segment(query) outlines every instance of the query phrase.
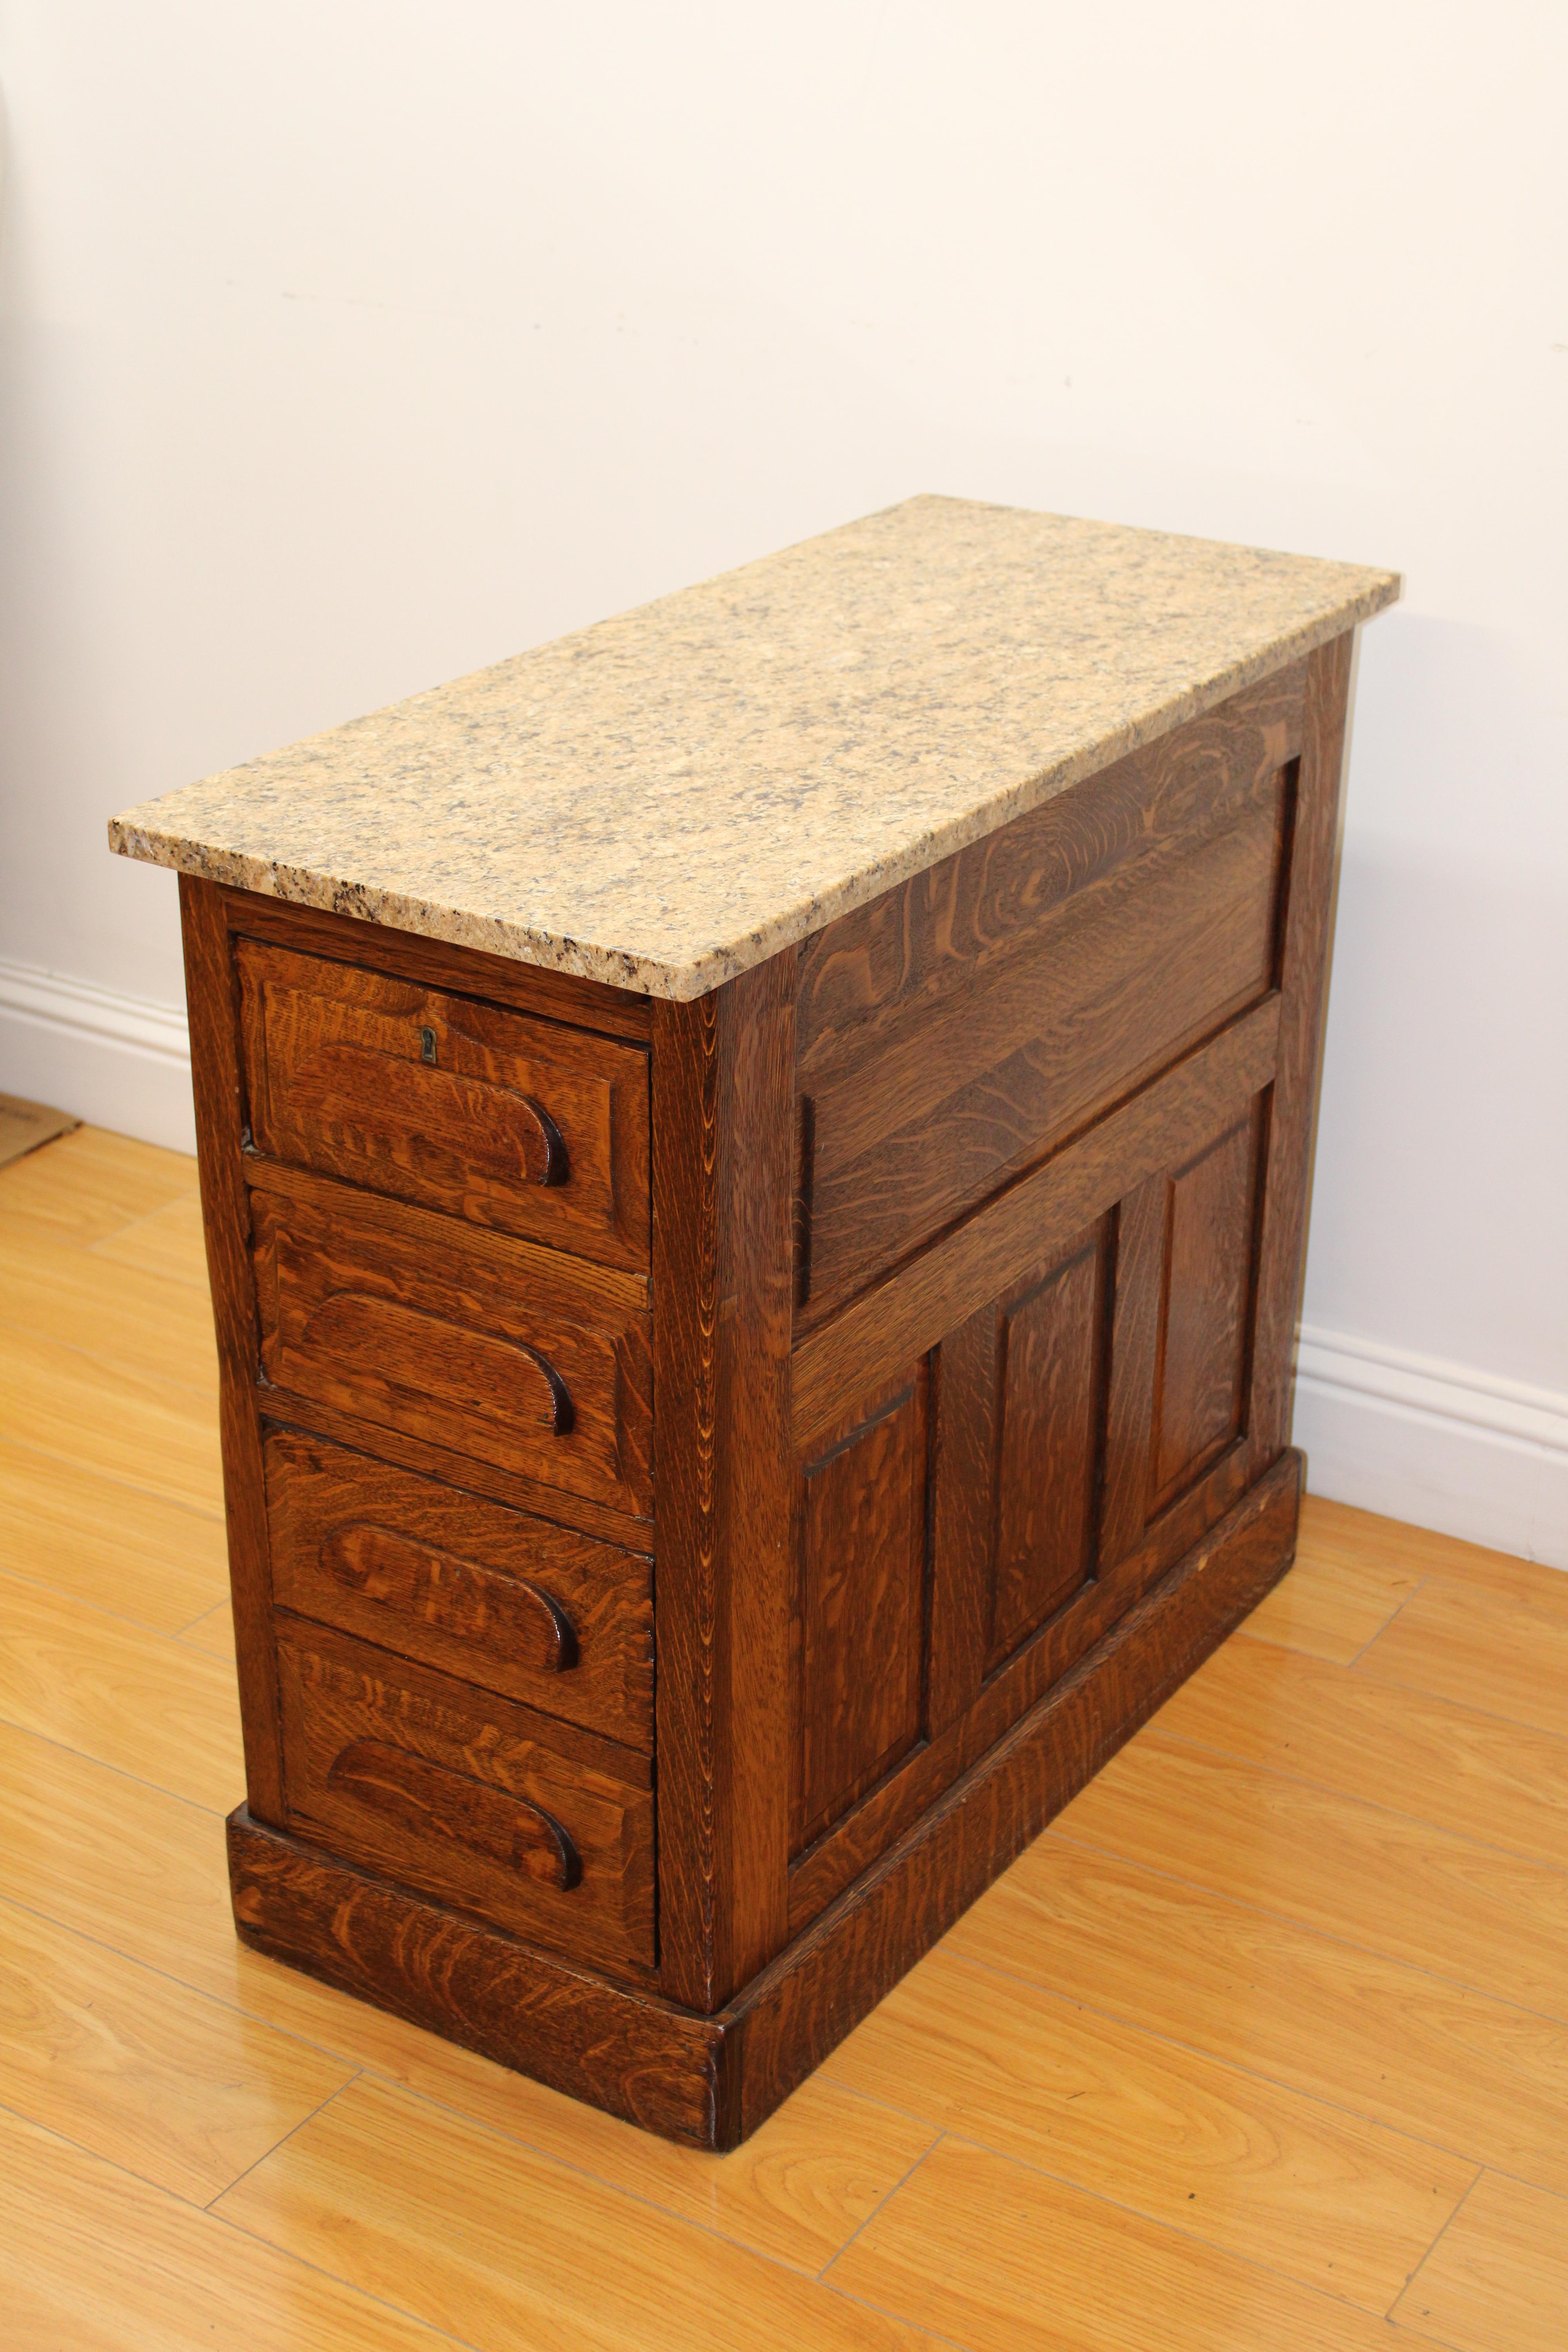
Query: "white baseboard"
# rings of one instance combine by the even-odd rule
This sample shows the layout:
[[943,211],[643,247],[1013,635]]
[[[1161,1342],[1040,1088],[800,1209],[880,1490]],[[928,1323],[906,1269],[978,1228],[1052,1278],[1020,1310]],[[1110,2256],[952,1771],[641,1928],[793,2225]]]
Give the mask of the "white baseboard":
[[1458,1365],[1305,1325],[1300,1332],[1293,1439],[1308,1454],[1308,1486],[1317,1494],[1568,1570],[1568,1396],[1511,1382]]
[[5,959],[0,959],[0,1090],[40,1101],[101,1126],[181,1151],[195,1150],[188,1031],[184,1010],[153,1003]]
[[[1568,1398],[1313,1326],[1300,1332],[1294,1437],[1309,1454],[1309,1487],[1326,1496],[1568,1569]],[[177,1150],[195,1150],[185,1013],[0,958],[0,1088],[53,1105],[97,1124]]]

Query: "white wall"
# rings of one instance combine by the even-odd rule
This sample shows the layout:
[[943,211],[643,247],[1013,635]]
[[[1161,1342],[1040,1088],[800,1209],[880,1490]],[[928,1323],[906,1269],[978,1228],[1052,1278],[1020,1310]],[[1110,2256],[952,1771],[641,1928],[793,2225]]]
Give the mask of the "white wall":
[[148,1134],[185,1134],[177,1025],[141,1010],[180,999],[173,881],[106,855],[103,820],[116,807],[924,488],[1400,566],[1409,594],[1363,644],[1298,1425],[1321,1488],[1568,1562],[1568,796],[1563,790],[1568,316],[1563,108],[1568,16],[1553,0],[1343,0],[910,5],[552,5],[520,0],[0,0],[0,75],[8,124],[0,255],[6,347],[0,443],[6,681],[1,712],[0,1082]]

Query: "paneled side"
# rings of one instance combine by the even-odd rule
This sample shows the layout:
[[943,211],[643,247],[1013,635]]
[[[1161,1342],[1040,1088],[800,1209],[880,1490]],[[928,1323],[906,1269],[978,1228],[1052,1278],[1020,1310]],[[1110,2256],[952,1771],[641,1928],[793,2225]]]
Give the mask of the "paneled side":
[[801,1329],[813,1329],[869,1283],[1269,991],[1277,969],[1279,886],[1305,676],[1300,668],[1117,767],[830,927],[809,944],[802,960],[797,1086],[796,1291]]
[[798,1731],[792,1846],[797,1852],[814,1840],[912,1746],[920,1736],[924,1638],[929,1380],[923,1360],[902,1385],[859,1408],[840,1437],[802,1469],[798,1507],[799,1542]]
[[994,1666],[1078,1591],[1094,1570],[1096,1508],[1102,1410],[1106,1256],[1102,1229],[1097,1227],[1069,1259],[1000,1309],[995,1552],[987,1665]]
[[1240,1434],[1243,1427],[1258,1157],[1258,1106],[1167,1181],[1166,1234],[1149,1475],[1151,1517],[1163,1507]]

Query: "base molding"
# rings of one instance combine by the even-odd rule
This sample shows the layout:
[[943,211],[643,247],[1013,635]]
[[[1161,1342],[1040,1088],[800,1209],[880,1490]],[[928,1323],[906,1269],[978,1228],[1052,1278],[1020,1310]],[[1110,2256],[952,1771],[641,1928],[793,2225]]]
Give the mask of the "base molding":
[[852,1885],[721,2010],[710,2017],[624,1986],[363,1873],[237,1810],[227,1825],[236,1924],[244,1941],[374,2004],[662,2136],[718,2151],[737,2146],[797,2086],[1277,1581],[1293,1559],[1304,1459],[1288,1451],[1197,1546]]

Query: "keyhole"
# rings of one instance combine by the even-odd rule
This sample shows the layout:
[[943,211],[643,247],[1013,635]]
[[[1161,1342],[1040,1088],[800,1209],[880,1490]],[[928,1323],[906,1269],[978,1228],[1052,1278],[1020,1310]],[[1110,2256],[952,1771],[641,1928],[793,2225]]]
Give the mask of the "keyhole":
[[426,1065],[436,1066],[437,1057],[436,1034],[433,1028],[426,1026],[420,1028],[421,1059]]

